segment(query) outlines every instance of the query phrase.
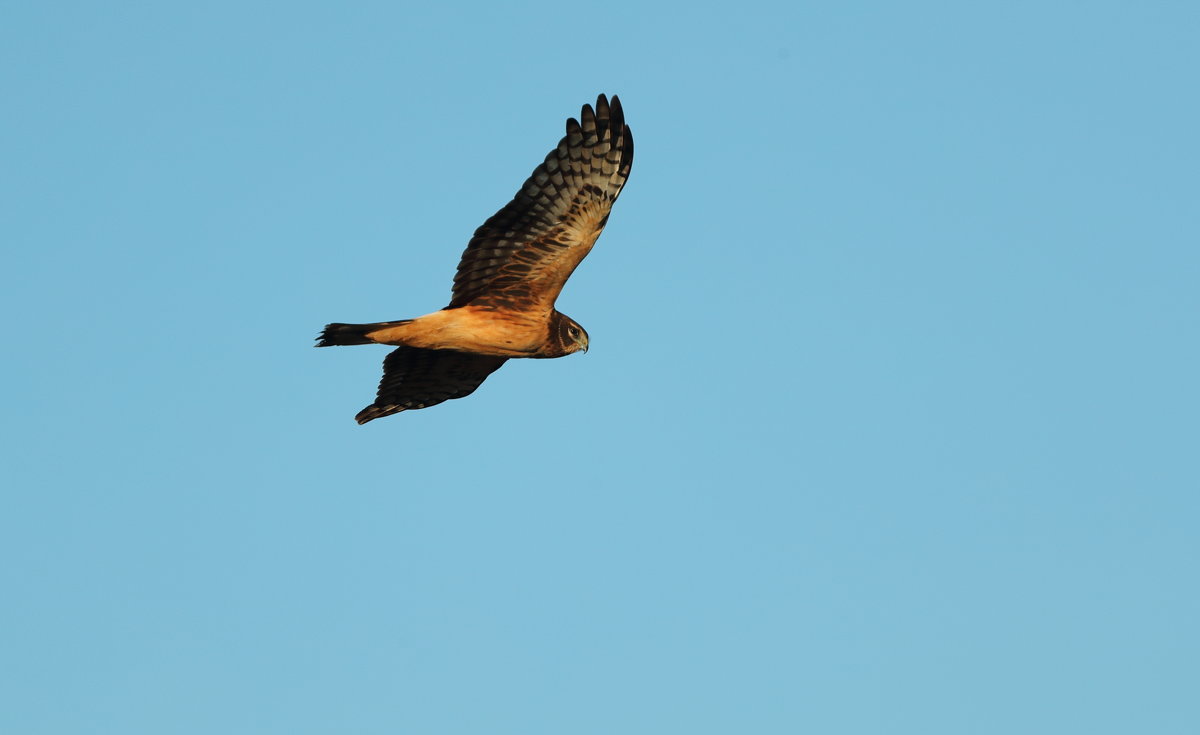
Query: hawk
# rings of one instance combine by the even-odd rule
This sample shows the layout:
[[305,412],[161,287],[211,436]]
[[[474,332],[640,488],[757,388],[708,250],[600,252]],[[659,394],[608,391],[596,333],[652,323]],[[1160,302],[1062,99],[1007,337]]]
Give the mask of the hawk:
[[318,347],[379,343],[398,347],[385,358],[376,401],[355,416],[359,424],[406,410],[421,409],[470,394],[510,358],[557,358],[588,348],[588,333],[574,320],[555,309],[555,302],[567,279],[595,244],[630,173],[633,156],[633,139],[617,95],[610,101],[601,93],[594,107],[584,104],[579,120],[567,119],[565,136],[530,176],[512,200],[475,231],[459,262],[449,305],[439,311],[412,319],[364,324],[329,323],[318,338]]

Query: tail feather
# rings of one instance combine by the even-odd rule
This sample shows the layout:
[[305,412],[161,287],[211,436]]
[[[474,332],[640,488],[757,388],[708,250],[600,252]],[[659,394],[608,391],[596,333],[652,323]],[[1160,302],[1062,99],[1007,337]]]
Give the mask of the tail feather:
[[404,324],[413,320],[402,320],[397,321],[362,324],[355,324],[335,323],[327,324],[318,338],[317,347],[358,345],[375,343],[367,334],[383,328]]

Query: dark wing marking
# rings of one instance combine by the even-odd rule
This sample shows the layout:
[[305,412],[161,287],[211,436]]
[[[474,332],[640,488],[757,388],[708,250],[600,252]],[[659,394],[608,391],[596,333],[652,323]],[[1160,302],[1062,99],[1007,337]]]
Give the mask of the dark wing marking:
[[355,420],[360,424],[398,412],[429,407],[451,399],[464,397],[475,391],[489,375],[503,365],[507,358],[458,352],[447,350],[434,350],[402,346],[389,354],[384,361],[384,372],[375,402],[358,413]]
[[566,124],[566,135],[531,175],[513,200],[478,228],[464,252],[455,277],[450,309],[471,303],[524,309],[551,308],[569,275],[589,251],[607,222],[609,212],[630,172],[633,155],[633,139],[618,98],[613,96],[611,106],[604,95],[598,97],[595,109],[584,104],[580,121],[569,119]]

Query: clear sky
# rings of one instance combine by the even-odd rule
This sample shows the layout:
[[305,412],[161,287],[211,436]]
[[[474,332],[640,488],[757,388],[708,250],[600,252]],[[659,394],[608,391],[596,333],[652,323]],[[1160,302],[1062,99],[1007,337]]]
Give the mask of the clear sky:
[[[135,735],[920,733],[1200,733],[1200,288],[1200,5],[1193,2],[753,3],[9,3],[0,14],[0,194],[4,323],[3,510],[0,514],[0,732]],[[474,228],[504,203],[562,134],[564,120],[601,92],[619,94],[638,143],[632,175],[605,233],[558,301],[592,335],[589,354],[508,364],[469,398],[356,426],[352,416],[373,398],[385,347],[311,348],[325,322],[410,318],[445,306],[457,258]]]

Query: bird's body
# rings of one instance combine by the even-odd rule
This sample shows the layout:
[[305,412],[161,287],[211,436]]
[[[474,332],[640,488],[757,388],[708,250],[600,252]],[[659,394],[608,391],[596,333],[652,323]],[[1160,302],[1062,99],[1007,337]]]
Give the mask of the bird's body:
[[549,315],[468,305],[451,309],[445,309],[410,320],[363,325],[330,325],[344,327],[360,327],[367,341],[388,345],[416,347],[426,349],[447,349],[508,358],[539,357],[548,341],[549,327]]
[[377,400],[357,415],[359,423],[401,411],[426,407],[470,393],[509,358],[556,358],[588,348],[588,336],[581,326],[553,308],[563,285],[597,240],[631,169],[633,142],[618,99],[600,96],[594,108],[584,105],[580,121],[567,120],[567,135],[536,169],[512,201],[477,229],[459,263],[450,304],[445,309],[412,319],[368,324],[327,324],[317,346],[380,343],[399,347],[386,358]]

